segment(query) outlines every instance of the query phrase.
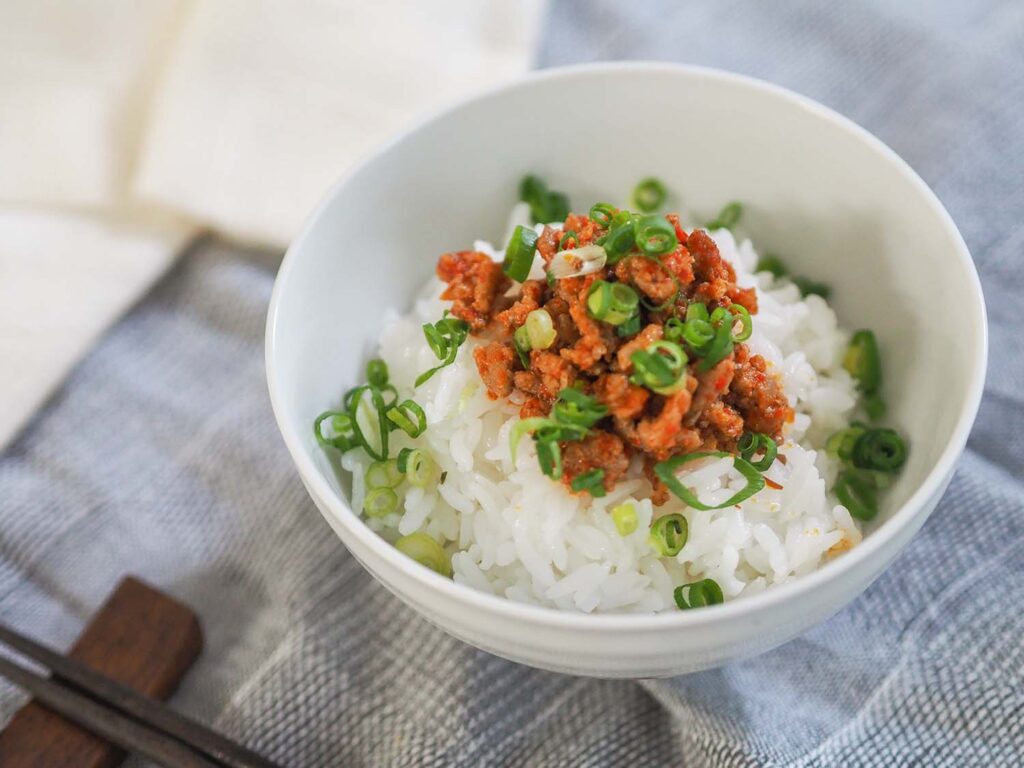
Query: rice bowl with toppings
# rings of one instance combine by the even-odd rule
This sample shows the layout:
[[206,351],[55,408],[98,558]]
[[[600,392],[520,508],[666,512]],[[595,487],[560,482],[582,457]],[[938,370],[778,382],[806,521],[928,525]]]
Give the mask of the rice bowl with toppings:
[[[415,559],[462,584],[513,600],[571,611],[648,613],[695,608],[751,595],[805,574],[861,542],[861,522],[872,517],[876,495],[902,463],[906,445],[884,446],[883,461],[874,464],[869,448],[896,434],[859,421],[883,416],[877,392],[880,374],[872,337],[844,331],[818,285],[785,275],[778,259],[760,257],[750,240],[732,234],[739,208],[727,206],[719,221],[684,227],[672,216],[643,216],[611,206],[588,217],[542,210],[556,193],[524,187],[524,201],[513,212],[505,251],[479,241],[470,252],[443,255],[437,271],[407,315],[392,313],[383,330],[364,385],[348,392],[341,409],[322,414],[314,426],[318,441],[341,452],[340,466],[352,476],[351,502],[373,530]],[[626,263],[653,256],[629,241],[613,263],[615,218],[634,235],[654,217],[672,223],[671,247],[653,258],[677,286],[669,301],[638,277],[635,289],[623,277]],[[581,362],[581,332],[565,342],[556,305],[561,293],[579,297],[575,322],[596,324],[608,346]],[[681,279],[671,257],[701,250],[721,260],[729,292],[711,295],[701,278]],[[705,380],[728,363],[729,379],[712,397],[701,398]],[[642,396],[635,412],[619,414],[624,401],[615,392]],[[490,280],[492,306],[479,312],[480,286]],[[686,405],[665,433],[666,414],[678,399]],[[470,271],[488,275],[458,292]],[[558,412],[577,414],[575,422],[559,423]],[[707,341],[688,332],[708,327]],[[661,381],[667,361],[675,379]],[[739,395],[745,370],[750,392]],[[544,374],[561,383],[545,386]]]

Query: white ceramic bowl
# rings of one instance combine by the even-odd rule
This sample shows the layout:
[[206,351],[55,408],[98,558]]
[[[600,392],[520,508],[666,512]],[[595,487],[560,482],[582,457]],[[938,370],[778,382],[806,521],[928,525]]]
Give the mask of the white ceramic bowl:
[[[778,87],[724,72],[658,64],[610,64],[546,71],[454,106],[387,144],[336,184],[288,251],[277,279],[268,319],[266,361],[271,399],[279,427],[310,495],[343,543],[378,580],[427,619],[466,642],[507,658],[551,670],[606,677],[664,676],[707,668],[764,651],[794,637],[839,610],[868,586],[898,554],[932,511],[951,477],[979,404],[986,364],[987,332],[982,293],[968,250],[944,207],[910,167],[878,140],[837,113]],[[743,229],[761,250],[781,253],[792,269],[833,285],[833,304],[846,327],[872,327],[881,341],[891,419],[910,436],[911,456],[878,521],[862,544],[811,574],[752,597],[713,608],[657,615],[583,615],[518,604],[446,580],[402,555],[366,527],[347,502],[339,476],[313,438],[312,420],[359,380],[388,306],[404,311],[443,251],[466,249],[477,238],[500,239],[521,176],[536,172],[582,207],[602,198],[623,199],[639,178],[656,174],[676,192],[676,207],[706,220],[730,199],[744,201]]]

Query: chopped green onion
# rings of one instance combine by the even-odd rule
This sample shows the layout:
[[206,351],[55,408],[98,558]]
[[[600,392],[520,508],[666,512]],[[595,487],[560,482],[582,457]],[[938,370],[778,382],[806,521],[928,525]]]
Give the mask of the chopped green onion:
[[436,478],[438,466],[429,453],[422,449],[403,448],[399,453],[397,463],[398,470],[403,473],[411,485],[422,488],[430,484]]
[[864,476],[852,471],[844,471],[839,474],[833,489],[838,501],[845,506],[853,517],[864,521],[868,521],[874,518],[878,511],[876,489],[874,484]]
[[605,473],[603,469],[593,469],[573,478],[571,485],[571,489],[575,492],[587,491],[593,498],[603,497],[606,493],[603,483]]
[[877,421],[883,418],[887,411],[887,406],[884,400],[877,393],[864,398],[863,406],[869,418],[873,421]]
[[854,333],[843,360],[843,366],[857,381],[863,393],[867,395],[875,394],[881,384],[881,360],[876,340],[872,331],[863,329]]
[[608,203],[597,203],[589,210],[589,218],[602,227],[608,227],[617,211],[615,207]]
[[693,318],[685,322],[682,327],[682,337],[689,347],[696,352],[703,349],[707,345],[715,339],[716,333],[715,329],[709,321],[698,318]]
[[394,545],[398,550],[412,559],[445,577],[451,577],[452,571],[450,558],[441,545],[426,533],[421,531],[399,538]]
[[424,410],[412,399],[407,399],[401,403],[392,407],[386,411],[387,420],[413,438],[419,437],[426,429],[427,425]]
[[682,549],[688,540],[688,524],[686,519],[682,514],[674,513],[657,518],[652,524],[649,539],[651,546],[662,556],[675,557]]
[[427,324],[423,325],[423,331],[429,346],[437,358],[442,361],[440,365],[430,369],[419,376],[416,380],[414,386],[418,387],[427,381],[438,371],[454,362],[459,348],[467,338],[469,325],[460,319],[449,317],[447,309],[441,320],[434,324]]
[[636,238],[634,222],[631,213],[626,210],[620,210],[611,220],[608,231],[602,239],[601,243],[607,254],[607,263],[612,265],[616,263],[636,246]]
[[624,503],[613,508],[611,511],[612,520],[620,536],[624,537],[633,533],[638,528],[638,516],[634,505],[630,503]]
[[630,380],[635,384],[646,387],[659,394],[670,394],[680,390],[686,383],[686,366],[688,362],[687,355],[679,345],[674,342],[662,340],[653,343],[645,349],[634,351],[630,358],[635,370]]
[[572,230],[566,230],[563,234],[559,242],[559,249],[565,249],[569,241],[572,241],[574,245],[578,245],[578,236],[576,232]]
[[678,241],[674,226],[664,217],[656,215],[644,215],[637,220],[635,226],[635,235],[636,245],[646,254],[650,256],[658,256],[670,253],[678,247]]
[[[359,444],[355,439],[351,425],[351,418],[347,412],[339,411],[326,411],[318,416],[314,423],[314,433],[319,444],[325,447],[330,446],[344,452]],[[328,421],[334,436],[329,438],[324,436],[322,431],[324,422]]]
[[637,334],[641,329],[641,322],[639,313],[637,313],[628,320],[617,327],[617,334],[621,337],[631,336]]
[[588,429],[598,422],[603,417],[607,415],[608,409],[594,398],[585,394],[575,388],[565,388],[560,391],[552,409],[554,420],[560,423]]
[[562,477],[563,471],[561,449],[557,441],[553,440],[540,441],[535,439],[538,461],[543,474],[556,480]]
[[573,388],[562,389],[552,409],[552,417],[538,417],[523,419],[516,423],[510,432],[510,452],[514,464],[518,444],[525,434],[532,432],[542,473],[554,479],[560,479],[563,471],[560,442],[580,440],[586,437],[590,427],[607,414],[607,409],[593,398]]
[[538,236],[533,229],[517,224],[506,247],[502,270],[511,279],[521,283],[526,280],[533,264]]
[[550,315],[545,309],[535,309],[528,314],[524,325],[531,349],[546,349],[554,343],[557,335]]
[[403,479],[403,474],[400,470],[396,460],[391,459],[384,461],[374,461],[367,469],[364,476],[366,486],[370,489],[381,488],[393,488],[399,485]]
[[727,500],[717,505],[709,506],[700,501],[694,493],[684,486],[676,475],[677,470],[684,464],[694,460],[710,457],[729,457],[729,453],[714,451],[710,452],[699,452],[677,456],[654,465],[655,475],[667,486],[669,490],[691,508],[699,510],[708,510],[724,508],[738,504],[754,495],[764,487],[765,480],[755,467],[741,457],[733,457],[734,466],[747,481],[747,485]]
[[[756,469],[761,472],[767,471],[772,465],[778,453],[777,443],[768,435],[761,433],[746,432],[739,441],[737,447],[740,452],[741,458],[750,463]],[[752,461],[753,457],[762,451],[764,455],[759,461]]]
[[549,190],[545,182],[536,176],[528,175],[522,181],[520,185],[520,200],[529,204],[532,222],[547,224],[564,220],[569,212],[569,205],[567,197],[562,193]]
[[755,272],[769,272],[776,278],[782,277],[787,275],[788,271],[783,263],[777,256],[771,254],[767,254],[759,259],[755,268]]
[[897,472],[905,463],[907,455],[907,449],[906,444],[902,438],[895,430],[888,428],[879,428],[866,431],[856,441],[851,456],[853,465],[858,468],[893,473]]
[[622,325],[638,313],[639,297],[635,290],[623,283],[612,283],[602,280],[597,280],[591,286],[588,292],[587,305],[590,315],[596,319],[614,325]]
[[812,295],[817,295],[824,299],[828,299],[831,294],[831,288],[827,284],[815,281],[809,278],[800,276],[792,277],[792,282],[796,285],[803,298]]
[[724,359],[733,351],[732,330],[729,323],[723,323],[716,329],[714,338],[699,351],[703,358],[697,367],[700,372],[707,372]]
[[527,326],[524,324],[517,329],[513,335],[513,346],[517,354],[519,361],[524,369],[529,369],[530,365],[529,352],[531,348]]
[[830,436],[827,441],[825,448],[827,453],[847,463],[852,460],[854,448],[860,437],[867,431],[865,427],[854,425],[853,425],[837,432]]
[[[388,435],[390,431],[385,413],[387,409],[380,389],[369,385],[362,385],[355,388],[345,395],[349,409],[348,414],[355,443],[361,446],[371,458],[381,461],[388,459]],[[375,447],[370,443],[358,419],[360,405],[364,402],[363,395],[369,393],[373,409],[376,413],[379,438],[379,446]]]
[[381,388],[387,385],[389,376],[387,364],[382,359],[372,359],[367,364],[366,374],[368,383],[373,386]]
[[706,224],[706,229],[710,230],[727,229],[731,230],[738,222],[743,212],[743,206],[738,202],[731,202],[722,209],[714,220]]
[[708,578],[695,582],[679,586],[673,592],[674,599],[679,609],[684,610],[724,603],[724,595],[718,583],[712,579]]
[[663,337],[668,340],[678,342],[683,340],[684,321],[680,317],[673,316],[666,319],[663,325]]
[[751,315],[747,309],[742,305],[734,302],[728,309],[736,318],[732,326],[735,327],[735,322],[741,323],[741,329],[739,333],[732,336],[733,343],[736,343],[748,340],[752,334],[753,326]]
[[643,179],[638,183],[633,192],[633,203],[641,211],[647,213],[655,211],[662,206],[667,197],[667,189],[659,179],[652,177],[648,177]]
[[398,505],[398,496],[392,488],[384,486],[371,489],[367,494],[364,501],[364,511],[367,516],[376,518],[386,516],[396,510]]
[[699,302],[695,302],[688,305],[685,316],[687,322],[694,320],[710,321],[709,313],[706,305]]

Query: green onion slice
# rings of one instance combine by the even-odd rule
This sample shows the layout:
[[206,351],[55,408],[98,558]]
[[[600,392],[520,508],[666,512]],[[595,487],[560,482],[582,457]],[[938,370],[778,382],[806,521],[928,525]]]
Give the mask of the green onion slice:
[[536,309],[529,313],[525,321],[526,335],[531,349],[547,349],[555,342],[557,334],[550,314],[544,309]]
[[710,578],[679,586],[673,592],[674,599],[679,609],[684,610],[718,604],[722,604],[724,600],[723,592],[717,582]]
[[588,290],[587,306],[589,314],[596,319],[614,325],[621,325],[629,320],[638,312],[639,296],[634,289],[623,283],[610,283],[604,280],[596,280]]
[[852,461],[854,447],[861,436],[867,431],[865,427],[856,425],[852,425],[833,434],[827,440],[825,448],[827,453],[845,462]]
[[[348,413],[354,438],[357,444],[361,446],[371,458],[382,462],[388,458],[388,435],[390,431],[385,413],[387,408],[380,390],[370,385],[362,385],[350,391],[346,396],[346,402],[350,403]],[[374,446],[369,440],[358,418],[360,407],[369,410],[364,404],[364,396],[368,392],[372,408],[376,415],[379,438],[378,445]]]
[[629,211],[621,210],[612,217],[608,231],[602,240],[602,244],[607,254],[607,263],[612,265],[616,263],[636,246],[636,229],[632,215]]
[[665,186],[658,178],[648,177],[641,180],[634,189],[632,197],[634,205],[642,212],[647,213],[655,211],[663,205],[667,197],[667,190]]
[[686,519],[682,514],[674,513],[657,518],[652,524],[649,539],[651,546],[662,556],[675,557],[682,549],[688,540],[688,524]]
[[407,399],[401,403],[392,407],[386,411],[387,419],[396,427],[400,428],[412,438],[419,437],[426,429],[427,425],[424,410],[412,399]]
[[403,448],[399,453],[397,461],[397,468],[413,486],[424,488],[434,481],[437,476],[438,465],[428,453],[422,449]]
[[423,329],[424,335],[431,349],[437,358],[442,361],[440,365],[430,369],[419,376],[416,380],[414,386],[418,387],[427,381],[438,371],[454,362],[459,348],[467,338],[469,329],[468,324],[458,318],[449,317],[446,309],[441,320],[433,324],[424,324]]
[[733,201],[729,203],[722,209],[714,220],[706,224],[706,230],[728,229],[730,230],[738,223],[743,211],[742,205],[738,202]]
[[617,211],[615,207],[608,203],[597,203],[589,210],[589,218],[602,227],[608,227]]
[[517,224],[506,248],[503,264],[503,272],[512,279],[521,283],[526,280],[533,263],[538,235],[533,229]]
[[561,390],[553,406],[552,411],[556,422],[589,429],[608,413],[608,408],[593,398],[574,388],[566,388]]
[[367,469],[364,476],[366,487],[370,489],[381,488],[393,488],[398,486],[404,478],[396,460],[390,459],[385,461],[374,461]]
[[845,471],[840,473],[833,489],[838,501],[845,506],[853,517],[864,521],[868,521],[874,518],[878,511],[876,488],[875,484],[867,477],[857,472]]
[[724,359],[733,351],[732,330],[729,323],[723,323],[716,328],[714,338],[698,352],[704,357],[698,365],[698,371],[707,372]]
[[636,244],[646,255],[658,256],[670,253],[678,247],[678,241],[674,226],[664,217],[656,215],[644,215],[637,220],[635,226],[635,236]]
[[852,338],[843,360],[843,367],[857,380],[862,391],[867,395],[875,394],[881,384],[881,360],[876,340],[872,331],[863,329],[857,331]]
[[575,245],[578,245],[578,236],[576,232],[572,230],[566,230],[563,234],[559,241],[559,249],[565,249],[570,241]]
[[531,346],[528,329],[525,324],[517,329],[513,335],[513,345],[523,369],[529,369],[530,366],[529,353]]
[[412,559],[445,577],[451,577],[452,571],[450,558],[441,545],[425,532],[417,532],[400,538],[395,542],[395,546],[398,550]]
[[638,528],[638,516],[634,505],[630,503],[625,503],[614,507],[611,511],[611,516],[614,524],[619,535],[624,537],[633,533]]
[[885,417],[887,410],[887,406],[883,398],[876,393],[868,396],[864,399],[863,406],[869,418],[873,421],[877,421]]
[[574,492],[581,492],[585,491],[595,498],[603,497],[606,493],[603,483],[605,473],[603,469],[592,469],[572,479],[571,487]]
[[[771,467],[777,456],[779,450],[776,443],[768,434],[747,432],[740,439],[737,446],[742,459],[748,462],[760,472],[765,472]],[[763,457],[756,462],[751,460],[756,455],[763,452]]]
[[395,511],[398,505],[398,497],[395,491],[389,487],[377,487],[370,490],[367,494],[364,501],[364,512],[369,517],[383,517]]
[[866,431],[855,442],[851,456],[853,465],[858,468],[893,473],[898,472],[905,462],[907,455],[907,447],[903,439],[895,430],[888,428],[879,428]]
[[367,363],[366,374],[368,383],[373,386],[380,388],[387,386],[389,376],[387,364],[382,359],[372,359]]
[[561,450],[559,443],[555,440],[539,440],[535,438],[537,455],[539,464],[543,474],[556,480],[561,478],[563,473]]
[[[360,444],[355,439],[351,424],[351,418],[347,412],[343,411],[330,410],[322,413],[315,419],[313,429],[318,443],[325,447],[329,446],[337,449],[343,453]],[[326,420],[335,436],[328,438],[323,435],[323,424]]]
[[732,341],[736,343],[748,340],[752,334],[753,326],[752,319],[748,309],[740,304],[734,303],[729,306],[728,311],[732,313],[736,318],[733,327],[737,321],[741,326],[740,332],[732,335]]
[[641,330],[641,322],[639,313],[635,314],[629,319],[617,327],[617,333],[620,337],[633,336]]
[[691,461],[709,457],[726,457],[731,455],[724,452],[711,451],[713,452],[699,452],[677,456],[654,465],[655,475],[667,486],[669,490],[691,508],[699,510],[708,510],[724,508],[738,504],[754,495],[764,487],[765,481],[760,472],[746,460],[740,457],[734,457],[734,466],[747,481],[747,485],[727,500],[717,505],[707,505],[700,501],[695,494],[683,485],[675,474],[681,466]]

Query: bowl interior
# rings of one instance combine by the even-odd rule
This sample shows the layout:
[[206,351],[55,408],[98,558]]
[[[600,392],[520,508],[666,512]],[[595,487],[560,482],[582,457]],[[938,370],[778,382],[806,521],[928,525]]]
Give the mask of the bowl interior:
[[[338,514],[348,516],[340,479],[312,436],[311,421],[359,380],[388,308],[404,311],[442,252],[471,248],[474,239],[500,239],[521,177],[529,171],[541,175],[581,210],[602,199],[623,200],[639,178],[655,174],[675,193],[671,206],[698,221],[709,219],[730,199],[745,203],[739,235],[750,235],[759,251],[779,254],[794,271],[831,284],[832,302],[845,326],[874,328],[882,347],[889,420],[910,436],[911,455],[896,487],[886,495],[878,525],[903,504],[934,468],[967,411],[973,416],[984,357],[984,312],[976,277],[956,228],[924,184],[882,144],[827,110],[777,88],[721,73],[672,67],[642,66],[571,70],[540,76],[473,100],[435,118],[383,149],[336,186],[290,251],[278,281],[271,318],[268,369],[278,417],[291,446],[312,463],[338,493]],[[937,311],[956,314],[957,322],[936,322]],[[639,118],[658,113],[657,123]]]

